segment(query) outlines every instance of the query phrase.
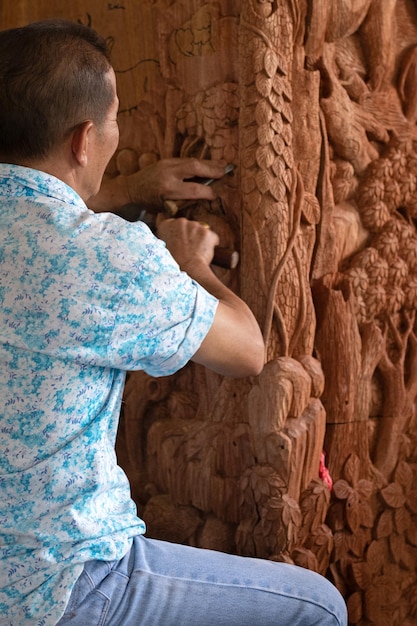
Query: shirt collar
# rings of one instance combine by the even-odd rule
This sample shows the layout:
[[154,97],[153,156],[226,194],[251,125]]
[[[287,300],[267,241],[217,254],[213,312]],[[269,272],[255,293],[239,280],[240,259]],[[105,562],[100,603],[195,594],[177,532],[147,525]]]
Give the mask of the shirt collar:
[[[18,165],[4,163],[0,163],[0,196],[20,195],[21,196],[34,196],[41,195],[50,197],[78,207],[87,208],[84,202],[77,192],[61,180],[50,174],[34,169]],[[21,193],[25,188],[26,192]]]

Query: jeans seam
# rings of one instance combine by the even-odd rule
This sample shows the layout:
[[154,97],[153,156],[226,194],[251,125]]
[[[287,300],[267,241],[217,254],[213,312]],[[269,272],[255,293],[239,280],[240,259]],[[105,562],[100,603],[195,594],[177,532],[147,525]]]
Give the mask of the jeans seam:
[[111,602],[111,598],[109,598],[106,594],[101,591],[97,589],[93,589],[92,593],[99,595],[105,599],[101,613],[99,619],[97,623],[97,626],[105,626],[105,621],[107,617],[109,610]]
[[[250,586],[251,590],[269,593],[278,597],[284,597],[293,599],[299,601],[301,601],[320,608],[334,618],[339,626],[343,626],[343,624],[333,610],[330,609],[320,602],[310,599],[301,598],[295,594],[279,591],[271,590],[266,587],[256,586]],[[174,578],[179,581],[184,581],[188,583],[192,583],[206,585],[215,585],[221,587],[230,587],[236,589],[244,589],[249,586],[242,583],[237,584],[233,583],[205,581],[200,579],[196,580],[192,578],[171,576],[137,568],[132,573],[132,577],[134,573],[145,574],[172,580]]]

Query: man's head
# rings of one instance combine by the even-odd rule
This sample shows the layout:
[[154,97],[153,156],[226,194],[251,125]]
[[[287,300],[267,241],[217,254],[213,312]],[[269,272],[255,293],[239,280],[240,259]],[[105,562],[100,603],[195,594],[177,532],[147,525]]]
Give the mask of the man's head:
[[115,86],[109,79],[111,69],[108,51],[104,40],[92,29],[64,20],[49,20],[0,32],[0,160],[4,162],[21,163],[41,161],[51,155],[71,134],[78,126],[90,119],[99,130],[115,98]]

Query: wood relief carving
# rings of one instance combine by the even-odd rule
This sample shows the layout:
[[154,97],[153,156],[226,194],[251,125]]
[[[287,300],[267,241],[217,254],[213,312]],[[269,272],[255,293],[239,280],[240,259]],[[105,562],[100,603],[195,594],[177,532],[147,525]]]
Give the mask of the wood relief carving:
[[137,171],[156,159],[174,155],[222,158],[235,165],[235,173],[218,184],[219,200],[190,209],[219,232],[223,244],[240,249],[240,264],[236,270],[214,269],[254,309],[266,341],[265,368],[259,377],[245,380],[226,379],[190,364],[175,376],[155,380],[141,372],[129,374],[117,447],[119,459],[130,477],[133,494],[151,536],[231,552],[296,563],[330,576],[347,600],[350,623],[362,626],[410,626],[417,622],[417,227],[417,3],[413,0],[153,0],[117,2],[45,0],[39,3],[18,0],[1,5],[2,28],[57,14],[91,24],[112,42],[114,64],[119,84],[121,141],[106,175],[110,178]]

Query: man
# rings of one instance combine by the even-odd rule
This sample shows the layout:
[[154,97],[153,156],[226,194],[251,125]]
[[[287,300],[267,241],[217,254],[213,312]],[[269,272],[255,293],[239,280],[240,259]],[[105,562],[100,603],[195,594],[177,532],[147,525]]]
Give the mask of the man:
[[[346,619],[344,602],[334,587],[322,577],[301,568],[174,545],[144,538],[144,526],[131,499],[127,479],[115,461],[114,444],[126,370],[142,369],[155,376],[174,373],[190,359],[228,376],[256,375],[262,369],[264,348],[259,328],[248,307],[216,278],[209,268],[217,235],[199,224],[182,219],[164,221],[157,240],[143,223],[129,223],[108,212],[96,214],[86,207],[98,193],[104,170],[118,143],[116,83],[104,42],[91,29],[64,21],[47,21],[0,33],[0,443],[0,623],[15,626],[65,624],[83,626],[254,624],[311,624],[342,626]],[[186,180],[195,175],[221,177],[224,164],[215,162],[169,160],[127,180],[117,191],[119,205],[131,201],[147,204],[167,198],[211,198],[212,190]]]

